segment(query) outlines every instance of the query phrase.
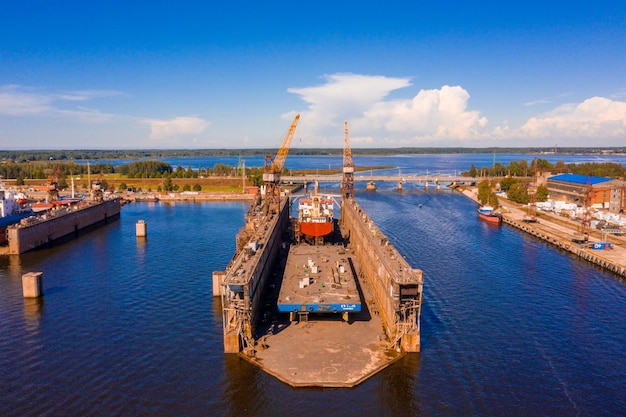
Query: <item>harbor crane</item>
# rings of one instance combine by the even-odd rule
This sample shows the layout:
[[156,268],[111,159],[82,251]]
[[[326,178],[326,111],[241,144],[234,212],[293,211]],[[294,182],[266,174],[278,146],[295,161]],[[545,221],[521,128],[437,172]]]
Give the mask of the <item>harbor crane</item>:
[[103,191],[103,184],[101,179],[102,177],[102,171],[95,181],[93,181],[92,186],[92,196],[93,200],[97,202],[101,202],[104,200]]
[[61,173],[61,166],[59,165],[56,169],[54,173],[48,177],[47,188],[48,198],[48,202],[52,202],[58,200],[59,196],[59,190],[58,192],[59,184],[58,186],[59,177]]
[[349,198],[353,196],[354,192],[354,180],[353,176],[354,172],[354,164],[350,147],[349,138],[348,121],[344,121],[344,141],[343,164],[342,193],[344,197]]
[[296,128],[300,115],[297,113],[274,159],[271,154],[265,156],[265,160],[263,174],[263,180],[265,187],[266,210],[270,210],[277,211],[278,204],[280,200],[280,188],[279,190],[280,177]]

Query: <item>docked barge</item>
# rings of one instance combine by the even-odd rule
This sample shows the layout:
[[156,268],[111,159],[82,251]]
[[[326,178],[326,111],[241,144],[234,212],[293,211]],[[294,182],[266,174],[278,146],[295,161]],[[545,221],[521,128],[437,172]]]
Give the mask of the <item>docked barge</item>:
[[63,207],[44,215],[25,218],[20,222],[7,228],[8,254],[20,254],[43,247],[49,247],[62,240],[77,236],[83,232],[118,219],[120,215],[121,206],[119,197],[112,199],[77,203],[69,207]]

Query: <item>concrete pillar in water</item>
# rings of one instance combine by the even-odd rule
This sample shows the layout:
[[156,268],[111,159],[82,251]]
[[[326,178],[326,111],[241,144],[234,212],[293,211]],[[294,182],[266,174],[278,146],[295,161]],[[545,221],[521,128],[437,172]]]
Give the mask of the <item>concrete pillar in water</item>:
[[218,297],[222,295],[224,295],[224,287],[222,284],[227,274],[226,271],[214,271],[212,277],[212,287],[213,295],[214,297]]
[[139,237],[146,237],[147,235],[147,223],[143,220],[139,220],[136,224],[136,236]]
[[43,296],[43,284],[42,280],[43,272],[31,272],[25,274],[22,276],[23,290],[23,294],[24,298],[35,298]]

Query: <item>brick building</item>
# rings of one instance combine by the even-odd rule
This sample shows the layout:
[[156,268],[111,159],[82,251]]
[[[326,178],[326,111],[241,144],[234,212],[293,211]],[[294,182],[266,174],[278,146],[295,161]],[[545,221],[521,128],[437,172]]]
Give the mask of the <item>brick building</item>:
[[547,179],[547,187],[551,199],[557,201],[562,201],[570,203],[575,203],[581,206],[585,205],[585,198],[588,193],[589,196],[589,206],[598,205],[613,212],[619,212],[624,210],[626,194],[625,196],[626,182],[619,180],[615,180],[611,178],[588,176],[576,174],[562,174],[553,176]]

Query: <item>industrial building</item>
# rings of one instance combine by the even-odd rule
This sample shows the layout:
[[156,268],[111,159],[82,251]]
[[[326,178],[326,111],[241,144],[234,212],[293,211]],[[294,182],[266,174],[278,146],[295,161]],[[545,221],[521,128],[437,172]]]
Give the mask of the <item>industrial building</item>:
[[575,203],[581,206],[599,206],[613,212],[623,212],[626,202],[626,182],[609,178],[592,176],[588,176],[577,174],[559,174],[548,178],[546,183],[551,200],[562,201],[570,203]]

